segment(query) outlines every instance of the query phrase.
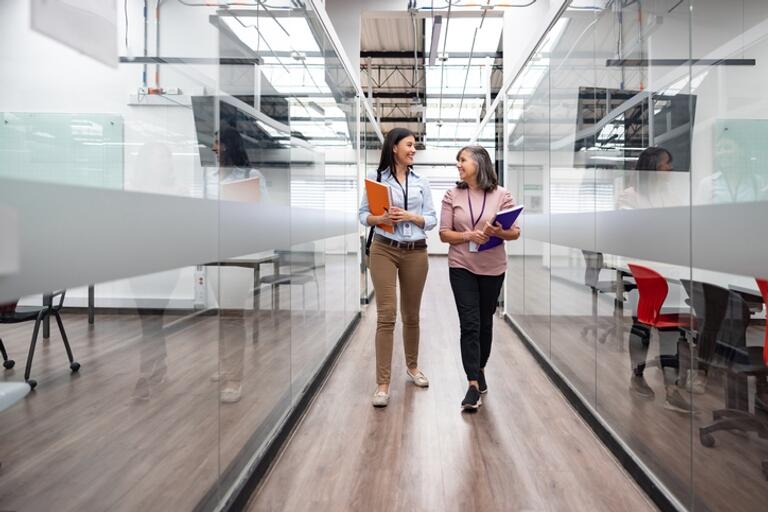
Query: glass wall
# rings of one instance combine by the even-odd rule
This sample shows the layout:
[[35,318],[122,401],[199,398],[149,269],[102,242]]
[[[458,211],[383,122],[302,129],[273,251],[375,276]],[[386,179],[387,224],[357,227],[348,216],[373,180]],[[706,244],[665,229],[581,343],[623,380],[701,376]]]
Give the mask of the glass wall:
[[217,8],[208,2],[109,2],[77,9],[68,2],[26,2],[1,2],[0,99],[0,338],[8,355],[0,384],[0,393],[33,390],[0,413],[0,510],[211,510],[230,499],[338,342],[359,316],[361,289],[359,230],[357,221],[358,183],[364,168],[359,89],[333,43],[323,16],[307,6]]
[[509,245],[509,277],[506,290],[506,312],[681,510],[762,510],[768,496],[768,396],[765,306],[760,279],[768,275],[762,229],[768,211],[768,157],[763,150],[768,113],[760,86],[766,75],[768,4],[759,0],[649,0],[630,2],[571,2],[541,41],[534,55],[505,91],[506,184],[526,209],[521,240]]

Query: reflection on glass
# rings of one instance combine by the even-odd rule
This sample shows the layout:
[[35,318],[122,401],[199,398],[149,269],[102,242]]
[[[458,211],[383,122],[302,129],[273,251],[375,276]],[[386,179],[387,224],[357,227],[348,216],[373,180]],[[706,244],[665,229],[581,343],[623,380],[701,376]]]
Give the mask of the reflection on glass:
[[761,235],[768,190],[766,167],[766,112],[760,90],[747,86],[761,77],[768,48],[765,37],[768,4],[759,0],[660,2],[572,2],[504,94],[506,183],[517,183],[528,210],[522,232],[522,255],[510,255],[510,267],[518,265],[507,284],[506,312],[651,474],[675,506],[691,510],[761,510],[768,497],[768,451],[765,407],[768,390],[766,359],[765,299],[758,284],[767,274]]
[[[360,103],[354,83],[312,9],[287,10],[261,5],[230,10],[188,2],[159,2],[149,38],[163,45],[143,50],[143,3],[120,3],[118,16],[126,21],[121,61],[111,69],[31,31],[23,2],[4,3],[0,23],[8,47],[19,47],[14,59],[0,59],[1,75],[16,77],[6,85],[0,124],[0,224],[6,225],[6,212],[13,212],[24,230],[22,266],[13,273],[0,275],[0,318],[42,310],[32,373],[37,389],[0,414],[3,477],[0,482],[1,509],[50,510],[58,502],[72,510],[215,510],[248,471],[360,311],[360,270],[355,215],[362,154],[358,151]],[[22,384],[35,322],[0,322],[1,345],[17,365],[4,369],[0,384]],[[81,371],[74,372],[57,324],[58,303],[44,306],[44,296],[64,288],[61,321]],[[66,474],[87,483],[88,493],[77,493]]]

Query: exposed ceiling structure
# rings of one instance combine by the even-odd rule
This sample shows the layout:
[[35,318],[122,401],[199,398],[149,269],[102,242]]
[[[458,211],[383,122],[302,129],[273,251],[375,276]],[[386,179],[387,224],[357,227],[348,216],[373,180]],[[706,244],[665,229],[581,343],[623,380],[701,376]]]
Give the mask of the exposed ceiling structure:
[[494,99],[502,85],[501,16],[479,9],[469,11],[426,13],[417,9],[402,13],[364,14],[361,26],[361,83],[364,91],[370,97],[383,133],[397,126],[408,128],[417,134],[420,147],[453,147],[469,139],[473,128],[482,117],[488,98]]

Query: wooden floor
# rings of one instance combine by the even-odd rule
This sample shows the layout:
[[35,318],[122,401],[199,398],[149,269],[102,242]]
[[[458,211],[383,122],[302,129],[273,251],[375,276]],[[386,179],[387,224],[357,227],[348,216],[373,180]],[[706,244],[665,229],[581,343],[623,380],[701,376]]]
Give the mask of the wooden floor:
[[[50,342],[39,343],[31,375],[40,382],[35,391],[0,415],[0,510],[27,511],[168,511],[211,510],[220,497],[219,489],[226,489],[285,414],[349,322],[351,311],[345,312],[344,266],[328,258],[319,274],[323,307],[318,310],[312,283],[308,287],[306,309],[296,286],[293,293],[282,292],[282,309],[273,313],[265,296],[262,311],[247,311],[243,317],[199,316],[185,320],[173,314],[157,315],[151,322],[165,326],[164,337],[148,331],[137,314],[97,314],[95,325],[89,327],[85,315],[65,313],[62,317],[76,358],[83,366],[78,374],[71,374],[57,328],[53,323]],[[221,341],[234,339],[243,352],[242,399],[236,403],[219,402],[219,384],[210,378],[220,369]],[[18,366],[0,373],[2,380],[22,380],[32,324],[1,325],[0,335]],[[139,381],[148,376],[151,384],[140,393]],[[342,283],[333,289],[325,283]]]
[[[490,389],[478,414],[460,413],[460,403],[466,389],[458,346],[458,322],[448,281],[446,258],[430,258],[431,267],[422,308],[420,364],[432,382],[429,389],[419,389],[406,381],[402,347],[396,340],[390,407],[373,409],[369,401],[374,388],[374,356],[375,306],[369,306],[359,327],[337,365],[270,474],[250,502],[250,511],[522,511],[630,511],[655,510],[650,502],[565,401],[507,325],[497,319],[494,346],[487,372]],[[395,340],[402,339],[398,327]]]
[[[761,460],[768,459],[768,441],[753,435],[724,431],[715,433],[715,448],[704,448],[699,441],[698,428],[712,422],[712,411],[725,407],[723,375],[713,372],[704,395],[692,395],[692,402],[696,413],[690,416],[663,409],[664,387],[660,369],[648,368],[644,376],[657,395],[651,402],[637,399],[629,393],[630,360],[627,346],[632,314],[625,309],[619,335],[611,333],[602,344],[592,332],[584,338],[580,333],[582,327],[592,325],[590,292],[585,286],[549,278],[550,270],[541,266],[541,258],[528,260],[525,270],[514,273],[508,285],[517,289],[510,291],[511,297],[524,297],[526,304],[516,303],[514,317],[624,442],[677,498],[683,504],[698,511],[720,510],[763,511],[768,500],[768,484],[760,469]],[[601,298],[599,307],[600,329],[601,336],[614,325],[613,305],[609,298]],[[763,328],[751,327],[748,333],[748,344],[763,344]],[[648,356],[651,360],[659,354],[658,339],[653,337]],[[552,317],[541,313],[551,309]],[[685,391],[681,391],[686,398],[691,398]],[[524,275],[526,284],[520,283]]]

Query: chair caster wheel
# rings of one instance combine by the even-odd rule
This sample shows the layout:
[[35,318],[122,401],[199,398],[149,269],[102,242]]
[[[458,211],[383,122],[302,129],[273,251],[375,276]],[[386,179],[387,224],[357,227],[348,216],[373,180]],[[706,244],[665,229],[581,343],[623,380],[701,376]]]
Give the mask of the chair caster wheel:
[[78,371],[80,369],[80,365],[78,362],[74,362],[70,364],[70,368],[73,373]]
[[14,367],[15,365],[15,361],[10,359],[8,360],[3,362],[3,365],[5,369],[10,369]]
[[32,390],[34,390],[37,385],[37,381],[33,379],[30,379],[26,381]]
[[711,448],[715,446],[715,437],[710,434],[701,433],[700,436],[700,441],[703,446],[709,448]]

